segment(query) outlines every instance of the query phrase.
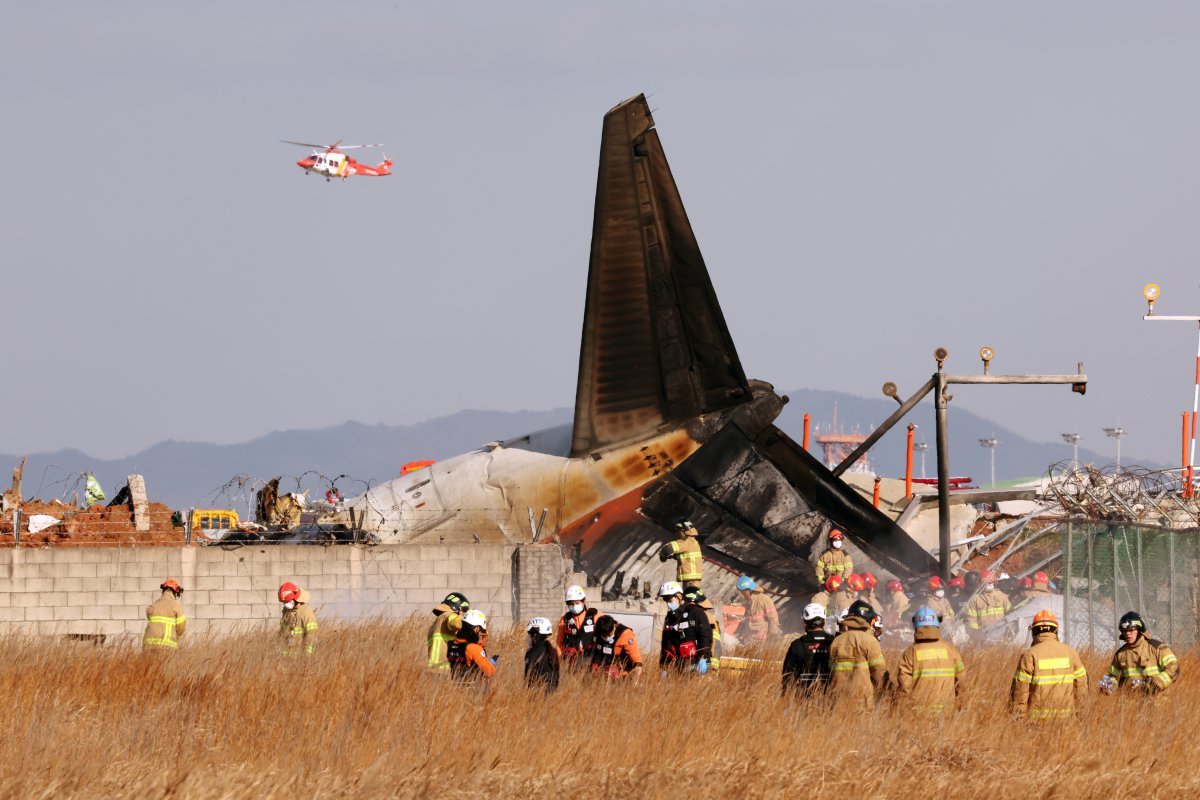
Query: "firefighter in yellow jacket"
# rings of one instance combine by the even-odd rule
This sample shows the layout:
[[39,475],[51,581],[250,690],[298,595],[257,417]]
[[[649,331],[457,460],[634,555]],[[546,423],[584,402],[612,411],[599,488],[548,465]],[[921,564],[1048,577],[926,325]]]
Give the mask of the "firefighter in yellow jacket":
[[1077,652],[1058,638],[1059,623],[1054,614],[1047,609],[1036,614],[1030,628],[1032,635],[1032,647],[1020,657],[1011,686],[1011,707],[1014,712],[1033,720],[1073,718],[1082,709],[1087,693],[1087,673]]
[[1123,615],[1119,623],[1120,637],[1124,643],[1115,653],[1106,675],[1100,682],[1101,690],[1108,694],[1117,691],[1150,695],[1160,695],[1179,679],[1180,669],[1177,657],[1165,643],[1146,637],[1146,623],[1139,613],[1131,611]]
[[833,697],[870,709],[874,699],[884,688],[886,677],[886,667],[884,655],[871,627],[871,617],[875,614],[866,603],[856,602],[848,611],[842,623],[844,630],[836,636],[830,646],[829,659],[831,677],[829,691]]
[[768,638],[780,635],[781,631],[777,609],[773,600],[749,576],[741,576],[737,582],[737,589],[744,599],[746,608],[745,620],[750,633],[749,641],[766,642]]
[[963,689],[963,674],[965,669],[960,653],[952,643],[941,638],[941,624],[934,609],[922,607],[913,615],[914,641],[901,655],[896,677],[896,697],[903,706],[920,713],[941,714],[955,711],[960,706]]
[[279,586],[278,599],[283,605],[279,637],[283,644],[285,655],[293,655],[302,652],[307,655],[312,655],[316,644],[318,625],[315,613],[309,604],[309,595],[307,591],[299,589],[294,583],[288,582]]
[[981,636],[994,625],[1002,621],[1007,614],[1012,611],[1012,604],[1006,594],[995,587],[995,576],[993,572],[985,569],[979,573],[982,590],[972,598],[963,611],[972,634]]
[[933,576],[928,579],[926,595],[921,599],[921,605],[933,609],[937,614],[942,622],[949,622],[954,618],[955,614],[953,607],[946,597],[945,584],[939,576]]
[[844,535],[839,529],[832,529],[828,535],[830,547],[822,553],[816,564],[816,575],[818,583],[823,585],[830,576],[835,576],[844,581],[853,571],[854,564],[852,559],[844,550]]
[[685,520],[676,524],[678,539],[661,546],[659,553],[660,562],[674,558],[677,562],[676,579],[684,588],[700,588],[702,573],[702,557],[698,531],[691,522]]
[[147,624],[143,638],[143,647],[172,650],[177,649],[180,637],[184,634],[187,620],[179,599],[184,590],[175,579],[169,579],[160,584],[161,596],[146,609]]
[[448,671],[450,667],[447,657],[447,649],[456,637],[461,626],[462,615],[470,608],[469,600],[462,594],[452,591],[433,609],[434,619],[427,634],[427,666],[431,669]]

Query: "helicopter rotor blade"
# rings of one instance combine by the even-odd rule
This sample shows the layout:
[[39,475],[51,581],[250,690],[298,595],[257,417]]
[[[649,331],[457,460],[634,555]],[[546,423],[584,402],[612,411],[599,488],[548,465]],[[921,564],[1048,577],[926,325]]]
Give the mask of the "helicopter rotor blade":
[[298,146],[320,149],[327,149],[329,145],[323,145],[300,142],[288,140],[279,140],[280,142]]
[[369,148],[380,147],[385,146],[382,144],[366,144],[362,145],[339,145],[338,148],[340,150]]

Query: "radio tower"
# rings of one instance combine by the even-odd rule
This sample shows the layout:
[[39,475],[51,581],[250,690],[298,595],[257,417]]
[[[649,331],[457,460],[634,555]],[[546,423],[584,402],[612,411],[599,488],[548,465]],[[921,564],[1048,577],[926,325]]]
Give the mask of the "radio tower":
[[[835,403],[833,415],[832,433],[818,435],[814,438],[824,451],[824,462],[828,469],[832,469],[840,463],[859,445],[867,438],[865,434],[845,434],[840,431],[837,418],[837,404]],[[851,473],[874,474],[868,455],[864,454],[846,471]]]

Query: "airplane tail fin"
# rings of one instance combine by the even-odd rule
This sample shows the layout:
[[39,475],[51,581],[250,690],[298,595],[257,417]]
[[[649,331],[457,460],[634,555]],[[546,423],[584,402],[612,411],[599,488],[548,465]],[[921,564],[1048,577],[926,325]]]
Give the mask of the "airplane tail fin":
[[604,118],[571,454],[577,456],[646,436],[669,424],[751,400],[751,393],[652,118],[645,94],[616,105]]

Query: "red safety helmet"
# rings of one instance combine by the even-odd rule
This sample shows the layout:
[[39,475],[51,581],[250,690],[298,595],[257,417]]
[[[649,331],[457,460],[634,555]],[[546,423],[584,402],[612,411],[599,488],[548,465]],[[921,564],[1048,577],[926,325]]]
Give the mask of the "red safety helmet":
[[1021,589],[1031,589],[1033,585],[1033,581],[1028,577],[1024,577],[1019,580],[1019,585]]
[[896,592],[904,592],[902,583],[898,580],[891,580],[886,584],[886,588],[891,591]]
[[278,594],[279,602],[284,603],[297,600],[300,594],[300,590],[298,586],[291,582],[285,582],[279,587]]
[[961,577],[957,576],[950,579],[949,586],[961,589],[965,589],[965,580]]
[[990,583],[995,581],[995,574],[992,570],[984,569],[979,572],[979,578],[982,583]]
[[840,530],[835,528],[830,531],[829,536],[829,540],[844,540],[844,534]]
[[1033,582],[1036,583],[1049,584],[1049,578],[1047,574],[1043,571],[1037,571],[1033,576]]
[[860,592],[864,590],[865,586],[863,579],[860,575],[852,573],[846,578],[846,585],[853,591]]
[[842,581],[837,575],[831,575],[826,579],[824,586],[826,591],[831,592],[835,591],[842,585]]
[[159,586],[160,590],[170,590],[177,596],[183,593],[183,588],[175,579],[168,579]]
[[931,576],[928,581],[928,586],[930,591],[934,591],[945,588],[944,584],[939,576]]
[[877,579],[872,572],[863,572],[861,575],[863,581],[868,588],[874,589],[877,585]]

